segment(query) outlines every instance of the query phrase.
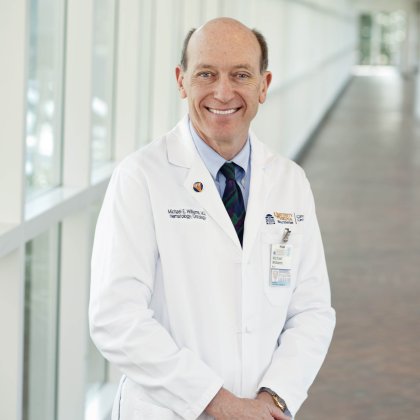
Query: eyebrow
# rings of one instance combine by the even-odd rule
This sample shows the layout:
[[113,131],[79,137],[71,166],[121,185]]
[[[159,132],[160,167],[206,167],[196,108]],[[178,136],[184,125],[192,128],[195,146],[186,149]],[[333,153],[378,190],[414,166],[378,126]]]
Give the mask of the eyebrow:
[[[214,65],[202,63],[202,64],[199,63],[196,67],[195,65],[195,70],[202,69],[216,69],[216,67]],[[248,64],[240,64],[233,66],[233,69],[245,69],[251,71],[253,70],[251,66]]]

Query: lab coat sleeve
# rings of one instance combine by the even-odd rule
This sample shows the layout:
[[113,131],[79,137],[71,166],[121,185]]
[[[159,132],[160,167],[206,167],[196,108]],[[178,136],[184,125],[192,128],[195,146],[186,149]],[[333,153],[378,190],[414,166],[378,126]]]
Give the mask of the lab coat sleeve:
[[293,417],[307,396],[307,391],[314,380],[325,358],[332,336],[335,324],[335,310],[331,307],[329,282],[321,236],[315,212],[315,207],[312,193],[308,181],[304,178],[304,191],[306,191],[305,228],[301,253],[301,260],[298,268],[296,285],[291,299],[285,324],[278,341],[279,346],[274,353],[271,363],[258,387],[269,387],[285,400]]
[[94,342],[105,358],[115,365],[132,380],[141,386],[151,403],[170,409],[184,419],[196,419],[221,387],[224,382],[216,374],[189,349],[178,347],[168,332],[154,317],[150,304],[154,288],[155,271],[159,255],[156,239],[151,205],[145,176],[140,178],[136,167],[136,176],[126,169],[128,164],[115,170],[110,182],[98,220],[96,229],[92,259],[91,294],[89,311],[91,336]]

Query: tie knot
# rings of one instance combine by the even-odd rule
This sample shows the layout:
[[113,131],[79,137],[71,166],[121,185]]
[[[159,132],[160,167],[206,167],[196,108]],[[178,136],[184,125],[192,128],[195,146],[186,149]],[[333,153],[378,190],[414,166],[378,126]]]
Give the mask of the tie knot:
[[227,180],[236,180],[235,175],[235,166],[236,166],[233,162],[229,163],[227,162],[220,168],[220,172],[224,175]]

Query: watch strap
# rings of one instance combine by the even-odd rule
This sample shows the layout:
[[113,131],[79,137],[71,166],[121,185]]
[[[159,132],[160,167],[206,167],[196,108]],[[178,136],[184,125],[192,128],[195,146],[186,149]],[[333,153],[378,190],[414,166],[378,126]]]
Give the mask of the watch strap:
[[267,392],[272,397],[273,401],[278,408],[283,412],[285,412],[287,408],[287,404],[286,403],[279,395],[269,388],[265,387],[263,387],[259,389],[258,394],[262,392]]

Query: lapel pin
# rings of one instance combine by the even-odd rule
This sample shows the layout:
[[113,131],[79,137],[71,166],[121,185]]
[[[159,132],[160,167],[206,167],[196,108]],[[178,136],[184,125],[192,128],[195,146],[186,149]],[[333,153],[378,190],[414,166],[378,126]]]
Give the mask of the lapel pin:
[[195,182],[193,185],[193,187],[194,191],[199,192],[201,192],[203,189],[203,184],[200,182]]

